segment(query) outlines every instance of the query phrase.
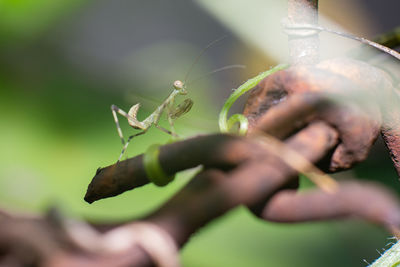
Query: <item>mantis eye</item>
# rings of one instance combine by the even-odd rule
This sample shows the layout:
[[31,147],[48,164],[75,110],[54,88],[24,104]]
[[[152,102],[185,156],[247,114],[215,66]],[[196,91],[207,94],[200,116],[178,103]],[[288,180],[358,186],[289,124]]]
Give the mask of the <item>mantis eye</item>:
[[179,90],[183,89],[184,85],[185,84],[181,81],[179,80],[177,80],[173,83],[173,87],[177,90]]

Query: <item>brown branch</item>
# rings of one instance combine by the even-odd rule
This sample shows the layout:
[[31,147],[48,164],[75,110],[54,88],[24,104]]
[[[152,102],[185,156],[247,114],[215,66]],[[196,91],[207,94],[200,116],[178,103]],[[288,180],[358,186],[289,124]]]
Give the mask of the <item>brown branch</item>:
[[[255,144],[243,138],[230,135],[218,134],[212,135],[200,136],[160,147],[159,161],[166,174],[171,175],[183,170],[195,167],[202,165],[206,168],[216,168],[224,170],[230,169],[242,163],[251,158],[256,158],[265,154],[265,151]],[[143,155],[138,156],[98,170],[95,176],[89,186],[85,196],[85,200],[90,203],[99,199],[114,196],[126,191],[143,185],[149,183],[143,164]]]
[[[329,219],[336,217],[358,214],[371,221],[382,224],[387,227],[399,225],[398,216],[400,212],[397,200],[391,197],[388,193],[371,186],[356,186],[356,190],[346,186],[335,195],[327,195],[321,192],[317,192],[302,196],[290,194],[288,199],[286,190],[281,191],[296,177],[297,172],[289,167],[282,161],[274,156],[264,152],[262,158],[248,160],[237,167],[227,171],[212,169],[206,170],[199,174],[180,192],[158,210],[142,220],[157,225],[168,233],[178,245],[183,245],[193,232],[214,218],[223,214],[230,209],[239,205],[248,205],[254,212],[263,206],[267,207],[261,213],[264,218],[275,220],[299,220]],[[59,242],[65,247],[65,241],[60,241],[60,235],[65,236],[56,231],[46,231],[50,233],[51,253],[36,252],[41,258],[45,258],[48,266],[106,266],[111,263],[115,266],[148,266],[151,262],[146,252],[137,246],[132,246],[129,250],[115,254],[89,254],[83,251],[59,248]],[[337,142],[337,132],[322,122],[318,122],[305,128],[287,140],[286,144],[300,153],[312,162],[316,162],[326,154]],[[5,243],[9,240],[16,241],[15,235],[20,236],[22,245],[26,234],[20,233],[18,225],[14,223],[8,225],[7,230],[8,236],[1,238]],[[234,141],[246,148],[247,142],[239,139]],[[370,202],[362,201],[368,198],[375,206],[371,208]],[[302,212],[291,212],[291,207]],[[322,209],[317,203],[326,204]],[[45,227],[50,227],[48,223],[42,222]],[[56,238],[57,243],[53,243],[52,238]],[[32,233],[39,231],[31,228]],[[43,243],[35,245],[41,247]],[[287,203],[282,205],[282,200]],[[285,217],[288,213],[291,217]]]
[[[187,186],[160,209],[145,219],[161,226],[168,231],[179,244],[183,244],[194,231],[216,217],[221,215],[230,209],[238,205],[254,206],[262,203],[280,188],[289,183],[291,178],[296,178],[296,172],[278,158],[267,153],[264,157],[245,163],[231,171],[225,173],[217,170],[210,170],[200,173]],[[319,161],[336,143],[336,132],[324,123],[316,123],[304,129],[286,142],[288,146],[294,149],[312,162]]]
[[299,193],[295,190],[283,190],[275,194],[268,202],[259,214],[264,220],[289,223],[300,222],[344,218],[351,216],[355,216],[359,218],[385,226],[387,229],[392,230],[394,226],[398,227],[400,223],[399,205],[394,193],[376,183],[364,182],[347,181],[340,183],[339,189],[333,194],[329,194],[319,189],[314,189]]

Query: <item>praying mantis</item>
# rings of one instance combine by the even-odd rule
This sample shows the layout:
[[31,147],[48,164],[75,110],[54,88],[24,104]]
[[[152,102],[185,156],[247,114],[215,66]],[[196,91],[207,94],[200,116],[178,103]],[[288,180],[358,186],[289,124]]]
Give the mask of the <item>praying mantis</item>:
[[[173,90],[167,98],[156,108],[154,112],[150,114],[147,118],[142,121],[137,120],[137,114],[140,107],[140,103],[133,105],[128,112],[126,112],[115,105],[111,105],[111,109],[115,123],[116,123],[117,131],[122,143],[123,148],[117,162],[120,161],[130,142],[134,137],[145,134],[149,128],[153,125],[159,129],[177,139],[178,136],[175,131],[174,126],[174,120],[189,112],[194,103],[192,99],[188,98],[178,105],[174,107],[176,97],[180,95],[187,95],[186,82],[182,82],[180,79],[173,82]],[[118,119],[117,114],[119,114],[126,118],[129,124],[132,128],[142,130],[142,131],[128,137],[127,141],[125,141]],[[205,52],[208,48],[227,37],[226,34],[208,44],[200,53],[190,67],[185,77],[184,81],[186,81],[192,69],[199,59]],[[170,130],[165,129],[158,124],[161,116],[165,111],[170,128]],[[214,70],[207,74],[217,73],[216,72],[233,68],[243,68],[243,65],[230,65]]]
[[[150,114],[147,118],[140,122],[136,117],[140,107],[140,103],[133,105],[130,109],[128,113],[113,104],[111,109],[117,129],[120,138],[123,146],[123,148],[117,162],[120,161],[128,146],[130,141],[135,137],[146,133],[149,128],[153,125],[159,129],[174,137],[178,137],[174,129],[174,120],[188,112],[193,107],[193,101],[189,98],[186,99],[176,107],[174,107],[175,99],[178,95],[186,95],[187,93],[185,83],[179,80],[173,81],[173,90],[167,98],[156,108],[154,112]],[[133,135],[129,136],[126,143],[119,123],[117,113],[125,117],[132,128],[142,130],[142,131]],[[162,114],[165,110],[166,112],[167,118],[170,125],[170,130],[165,129],[158,124]]]

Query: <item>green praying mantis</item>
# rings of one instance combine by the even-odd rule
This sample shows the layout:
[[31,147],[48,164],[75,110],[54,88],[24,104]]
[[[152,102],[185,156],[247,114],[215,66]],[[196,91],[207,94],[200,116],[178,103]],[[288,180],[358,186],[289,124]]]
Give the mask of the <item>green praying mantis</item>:
[[[227,37],[225,35],[208,44],[200,53],[190,67],[185,77],[184,81],[179,80],[173,81],[173,90],[165,100],[146,118],[142,121],[137,120],[137,114],[140,107],[140,103],[133,105],[128,112],[126,112],[115,105],[111,105],[111,109],[116,126],[118,134],[122,142],[123,148],[117,162],[119,162],[124,154],[130,142],[134,137],[145,134],[152,125],[175,138],[179,137],[178,136],[175,131],[174,126],[174,121],[178,118],[190,111],[194,103],[192,99],[188,98],[186,99],[175,107],[175,101],[178,96],[183,95],[187,95],[186,82],[185,82],[194,66],[207,49],[211,47],[211,46]],[[125,141],[119,122],[117,114],[121,115],[127,119],[128,123],[132,128],[141,130],[142,131],[128,137],[127,141]],[[158,124],[163,113],[165,113],[170,126],[170,130],[165,129]],[[244,65],[230,65],[214,70],[206,74],[207,75],[221,71],[234,68],[244,68]]]
[[[157,107],[155,111],[142,121],[137,120],[137,114],[140,107],[140,103],[133,105],[127,113],[115,105],[111,106],[112,113],[116,124],[117,130],[123,146],[122,151],[118,159],[118,163],[120,161],[128,146],[131,140],[135,137],[146,133],[149,128],[153,125],[159,129],[175,137],[177,137],[174,127],[174,120],[188,112],[193,107],[193,101],[189,98],[186,99],[176,107],[174,107],[175,99],[178,95],[186,95],[187,93],[185,83],[177,79],[173,84],[173,90],[167,98]],[[129,136],[126,143],[118,120],[117,113],[125,117],[132,128],[142,130],[142,131],[133,135]],[[158,124],[162,114],[166,109],[166,113],[168,121],[170,125],[170,130],[165,129]]]

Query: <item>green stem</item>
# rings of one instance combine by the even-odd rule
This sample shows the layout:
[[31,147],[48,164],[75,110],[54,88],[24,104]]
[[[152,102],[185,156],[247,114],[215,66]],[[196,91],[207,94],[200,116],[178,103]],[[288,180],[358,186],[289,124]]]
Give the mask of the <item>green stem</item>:
[[[268,76],[280,70],[287,68],[290,65],[286,64],[280,64],[271,69],[261,73],[255,77],[248,80],[243,84],[236,90],[234,91],[226,101],[219,115],[219,125],[220,131],[224,133],[228,133],[235,122],[240,122],[239,130],[242,136],[247,130],[246,124],[247,120],[244,116],[240,116],[237,114],[233,115],[228,122],[227,116],[228,118],[228,113],[233,104],[239,97],[253,88],[262,80]],[[246,119],[246,123],[244,120],[242,119]]]
[[143,159],[143,163],[146,174],[149,180],[149,181],[158,186],[164,186],[174,180],[175,175],[170,175],[170,176],[165,173],[159,161],[159,146],[161,145],[156,144],[152,144],[147,150],[144,154]]
[[370,265],[368,266],[371,267],[391,267],[400,266],[400,242],[398,242],[395,244],[389,249],[379,258]]

